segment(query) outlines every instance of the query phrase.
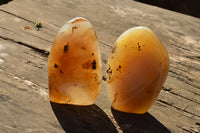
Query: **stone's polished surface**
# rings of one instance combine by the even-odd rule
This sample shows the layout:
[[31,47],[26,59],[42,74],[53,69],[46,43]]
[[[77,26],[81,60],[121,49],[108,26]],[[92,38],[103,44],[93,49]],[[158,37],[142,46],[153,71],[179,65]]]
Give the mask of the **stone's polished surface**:
[[166,49],[160,41],[153,32],[149,29],[145,27],[136,27],[127,30],[117,39],[112,50],[108,60],[107,71],[107,80],[108,88],[112,104],[112,107],[120,111],[134,113],[142,114],[148,111],[151,105],[153,104],[159,93],[167,76],[169,68],[169,59],[168,54]]
[[69,21],[61,28],[56,37],[53,44],[50,55],[49,60],[48,68],[49,82],[49,93],[51,101],[57,103],[62,103],[80,105],[89,105],[93,104],[97,97],[99,93],[101,86],[102,75],[101,64],[101,60],[98,43],[95,31],[89,21],[81,17],[77,17]]

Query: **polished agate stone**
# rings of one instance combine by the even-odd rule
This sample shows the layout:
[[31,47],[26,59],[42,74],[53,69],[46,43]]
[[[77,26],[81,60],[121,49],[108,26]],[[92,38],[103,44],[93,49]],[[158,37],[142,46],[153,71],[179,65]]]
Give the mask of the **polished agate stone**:
[[117,39],[109,56],[107,67],[107,85],[112,105],[114,109],[125,112],[141,114],[147,112],[150,107],[154,102],[159,94],[162,87],[167,76],[169,67],[169,59],[167,51],[164,46],[158,38],[149,28],[143,27],[136,27],[127,30]]
[[97,97],[99,93],[101,86],[102,73],[101,68],[101,60],[99,48],[96,34],[92,26],[89,21],[84,18],[79,17],[71,20],[66,23],[60,30],[57,34],[53,43],[49,58],[48,66],[49,88],[49,94],[51,102],[67,104],[84,105],[89,105],[93,104]]

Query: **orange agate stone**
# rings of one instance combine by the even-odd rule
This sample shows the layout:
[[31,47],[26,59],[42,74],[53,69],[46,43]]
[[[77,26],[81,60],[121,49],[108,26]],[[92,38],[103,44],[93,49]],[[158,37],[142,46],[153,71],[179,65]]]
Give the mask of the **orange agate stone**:
[[102,75],[101,66],[101,60],[98,43],[95,31],[89,21],[83,18],[79,17],[71,20],[66,23],[60,30],[55,38],[51,51],[49,58],[48,66],[49,86],[49,94],[51,102],[59,103],[81,105],[89,105],[93,104],[97,97],[99,93],[101,86]]
[[108,60],[107,69],[107,85],[110,97],[112,103],[112,107],[117,110],[125,112],[141,114],[146,113],[152,104],[153,104],[157,97],[167,76],[169,68],[169,59],[167,51],[165,47],[153,32],[149,29],[145,27],[136,27],[127,30],[117,39],[112,50]]

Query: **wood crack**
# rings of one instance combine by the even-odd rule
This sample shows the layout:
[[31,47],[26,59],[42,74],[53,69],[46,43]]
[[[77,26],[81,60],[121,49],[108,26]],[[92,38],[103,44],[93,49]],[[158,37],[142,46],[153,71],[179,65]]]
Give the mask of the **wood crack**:
[[[21,19],[28,22],[33,24],[34,26],[35,24],[36,23],[32,21],[23,17],[19,16],[15,14],[2,9],[0,9],[0,11],[1,11],[10,15]],[[61,26],[51,23],[50,24],[58,28],[61,27]],[[48,34],[53,36],[55,36],[51,34],[47,32],[45,32]],[[49,29],[49,28],[45,26],[41,26],[48,29]]]
[[[200,71],[200,68],[195,67],[194,65],[188,64],[186,64],[181,62],[179,63],[178,64],[186,68],[189,68],[195,71]],[[196,61],[197,61],[197,60],[196,59]],[[185,72],[186,72],[186,71],[185,70]]]
[[[199,104],[200,104],[200,102],[198,102],[183,96],[176,93],[172,92],[172,88],[166,89],[168,88],[163,87],[162,89],[165,91],[167,91],[167,92],[180,97],[192,102]],[[194,94],[195,94],[195,93],[194,92]]]
[[4,37],[0,35],[0,39],[1,38],[8,41],[13,42],[26,47],[30,48],[34,51],[40,53],[42,56],[47,57],[48,57],[49,53],[48,51],[41,49],[35,47],[28,44],[24,43],[20,41],[16,41],[12,39],[5,37]]
[[190,131],[189,130],[177,125],[177,127],[187,132],[188,133],[192,133],[194,132]]
[[[190,51],[192,50],[179,46],[176,45],[172,43],[169,45],[171,45],[179,49],[181,49],[186,51]],[[178,42],[178,44],[179,44],[179,43]]]
[[32,35],[34,34],[26,33],[28,34],[35,37],[40,39],[49,43],[53,43],[51,41],[44,39],[38,36]]
[[[35,35],[31,34],[27,32],[26,34],[28,34],[35,37],[40,39],[49,43],[53,43],[50,41]],[[14,32],[6,28],[2,27],[0,27],[2,29],[6,31],[7,31]],[[44,32],[52,36],[55,36],[47,32]],[[15,34],[17,34],[16,32]]]
[[[196,79],[192,79],[187,76],[185,76],[182,74],[180,74],[174,71],[170,70],[169,69],[169,73],[173,73],[172,74],[167,76],[170,76],[185,83],[195,88],[199,88],[199,85],[193,84],[195,83],[199,83],[194,80]],[[189,91],[197,95],[199,95],[199,94],[192,91]]]
[[99,43],[103,44],[103,45],[108,47],[111,48],[113,47],[108,44],[102,41],[99,41]]
[[185,112],[197,117],[200,117],[200,115],[195,114],[188,111],[182,109],[178,107],[174,106],[171,104],[167,102],[160,99],[157,99],[159,100],[155,100],[169,106],[174,108],[178,110],[178,111]]
[[200,133],[198,131],[193,128],[195,127],[188,127],[188,128],[177,125],[176,126],[184,131],[186,131],[188,133]]
[[2,9],[0,9],[0,11],[1,11],[8,14],[19,18],[26,21],[31,23],[34,24],[36,23],[32,21],[17,15],[10,12],[6,11]]
[[20,90],[22,88],[19,88],[16,86],[10,83],[0,80],[1,83],[5,84],[14,88],[16,88]]

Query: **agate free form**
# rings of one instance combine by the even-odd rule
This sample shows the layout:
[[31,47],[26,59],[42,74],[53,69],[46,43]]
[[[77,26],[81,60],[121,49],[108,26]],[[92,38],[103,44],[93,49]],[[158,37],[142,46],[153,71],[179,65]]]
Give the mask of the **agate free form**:
[[156,99],[160,91],[167,76],[169,67],[169,59],[167,51],[165,47],[153,32],[149,29],[145,27],[136,27],[127,30],[117,39],[111,52],[108,59],[107,70],[107,85],[112,105],[114,109],[125,112],[142,114],[148,111],[150,107]]
[[51,102],[59,103],[81,105],[89,105],[93,104],[97,97],[99,93],[101,86],[102,75],[101,66],[101,60],[98,43],[95,31],[89,21],[84,18],[79,17],[71,20],[66,23],[60,30],[55,38],[50,54],[49,59],[48,65],[49,87],[49,94]]

